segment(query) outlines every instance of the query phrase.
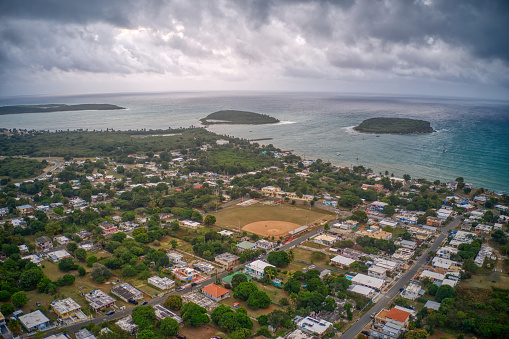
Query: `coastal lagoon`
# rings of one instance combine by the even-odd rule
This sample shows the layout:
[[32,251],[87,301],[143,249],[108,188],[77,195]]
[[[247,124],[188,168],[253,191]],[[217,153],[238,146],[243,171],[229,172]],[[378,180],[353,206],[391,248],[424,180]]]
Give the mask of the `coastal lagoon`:
[[[340,166],[364,165],[376,172],[388,172],[398,177],[406,173],[414,177],[445,181],[453,180],[460,176],[477,187],[483,187],[501,193],[509,193],[509,101],[494,101],[419,97],[398,97],[358,95],[343,95],[327,93],[293,93],[201,92],[196,93],[105,94],[99,95],[21,97],[0,99],[0,105],[38,104],[59,103],[68,104],[91,103],[106,103],[126,107],[126,110],[61,112],[6,115],[0,116],[0,127],[45,130],[105,129],[112,128],[116,130],[161,129],[195,126],[200,126],[200,119],[217,110],[243,110],[266,114],[279,119],[281,123],[266,125],[215,125],[208,127],[212,132],[250,139],[273,138],[259,143],[270,143],[283,150],[289,150],[308,159],[321,159]],[[364,120],[373,117],[395,117],[427,120],[437,132],[428,134],[406,135],[378,135],[357,133],[352,128]]]

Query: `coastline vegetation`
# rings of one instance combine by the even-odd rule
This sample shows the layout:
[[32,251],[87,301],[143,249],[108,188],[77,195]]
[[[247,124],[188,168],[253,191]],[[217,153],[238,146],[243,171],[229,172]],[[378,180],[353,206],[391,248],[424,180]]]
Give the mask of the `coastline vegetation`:
[[281,122],[277,119],[264,114],[257,113],[244,111],[234,110],[222,110],[210,114],[206,117],[199,120],[205,125],[218,124],[242,124],[246,125],[269,124]]
[[2,106],[0,108],[0,115],[14,114],[33,113],[46,113],[50,112],[71,111],[94,110],[115,110],[124,109],[126,108],[115,105],[109,104],[78,104],[74,105],[58,104],[46,104],[44,105],[24,105]]
[[387,134],[413,134],[432,133],[434,131],[429,122],[420,120],[405,118],[389,118],[379,117],[377,118],[372,118],[365,120],[359,125],[353,128],[355,130],[364,133]]
[[33,159],[18,158],[12,157],[8,157],[0,160],[0,177],[3,178],[4,177],[14,179],[24,179],[32,177],[41,174],[44,169],[48,164],[46,160],[40,161]]

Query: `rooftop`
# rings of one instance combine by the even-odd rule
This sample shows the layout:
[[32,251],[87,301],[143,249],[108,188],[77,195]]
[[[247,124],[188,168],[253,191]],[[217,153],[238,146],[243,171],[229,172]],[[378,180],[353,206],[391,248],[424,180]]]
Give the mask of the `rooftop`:
[[51,320],[39,310],[36,310],[36,311],[26,314],[23,315],[18,318],[25,328],[30,329],[37,326],[50,321]]
[[55,301],[51,303],[51,306],[56,313],[59,314],[63,314],[77,310],[81,309],[81,306],[75,301],[72,298],[68,297],[68,298],[56,300]]
[[406,322],[406,321],[410,315],[410,313],[400,310],[396,308],[392,308],[386,315],[386,318],[395,320],[403,323]]
[[218,298],[224,295],[230,291],[218,285],[212,284],[210,284],[202,288],[202,292],[204,292],[208,294],[214,296],[212,297]]

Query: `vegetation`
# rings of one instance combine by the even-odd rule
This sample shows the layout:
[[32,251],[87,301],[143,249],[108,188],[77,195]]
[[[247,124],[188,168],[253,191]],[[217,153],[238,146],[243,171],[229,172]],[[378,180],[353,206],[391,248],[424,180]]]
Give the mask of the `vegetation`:
[[94,110],[113,110],[126,109],[119,106],[108,104],[78,104],[74,105],[58,104],[47,104],[45,105],[24,105],[4,106],[0,107],[0,115],[14,114],[31,113],[43,113],[65,111],[71,111]]
[[359,125],[353,128],[357,131],[365,133],[388,134],[411,134],[430,133],[435,131],[430,127],[430,123],[425,121],[405,118],[372,118],[365,120]]
[[278,119],[268,116],[268,115],[251,112],[234,110],[224,110],[216,112],[210,114],[205,118],[200,119],[203,125],[219,124],[250,124],[248,125],[265,124],[277,123],[280,121]]
[[46,160],[40,161],[33,159],[18,158],[10,157],[0,159],[0,177],[7,177],[11,179],[24,179],[34,177],[42,173],[44,169],[48,164]]

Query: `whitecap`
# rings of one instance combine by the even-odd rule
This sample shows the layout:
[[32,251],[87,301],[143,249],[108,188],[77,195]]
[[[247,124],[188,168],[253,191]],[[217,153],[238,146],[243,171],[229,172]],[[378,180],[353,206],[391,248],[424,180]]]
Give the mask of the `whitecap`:
[[295,121],[281,121],[275,125],[285,125],[298,123]]

